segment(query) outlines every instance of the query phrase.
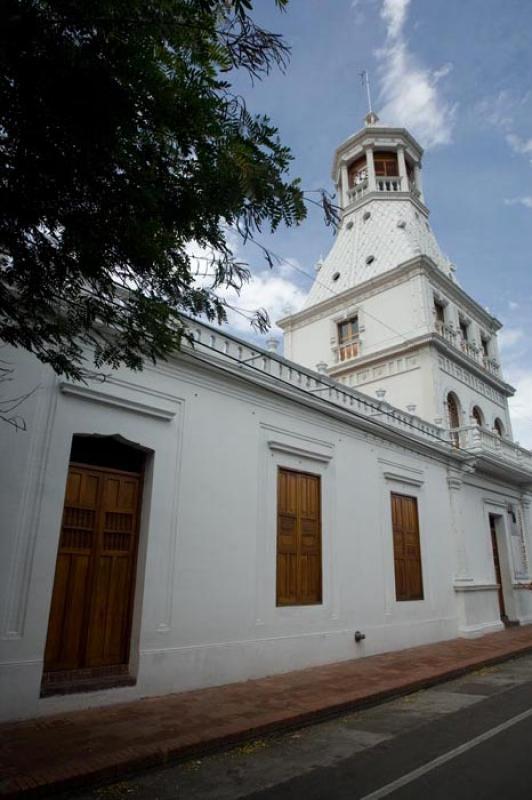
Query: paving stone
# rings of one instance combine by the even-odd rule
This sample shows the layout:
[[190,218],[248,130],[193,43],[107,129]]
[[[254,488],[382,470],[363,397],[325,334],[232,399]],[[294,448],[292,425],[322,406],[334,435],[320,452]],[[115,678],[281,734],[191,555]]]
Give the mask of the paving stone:
[[[238,741],[256,739],[284,727],[311,723],[333,713],[340,713],[358,705],[375,704],[393,695],[416,690],[433,682],[447,680],[458,671],[477,670],[482,666],[532,651],[532,626],[525,626],[474,639],[458,639],[299,671],[292,673],[218,687],[57,715],[45,720],[32,720],[0,726],[0,797],[19,796],[21,781],[29,789],[55,791],[178,758],[184,758]],[[385,729],[374,716],[372,729],[365,732],[387,735],[393,727],[417,724],[424,714],[447,713],[446,709],[478,701],[478,693],[450,692],[451,697],[433,692],[423,701],[417,701],[415,710],[403,703],[408,713],[391,715]],[[482,681],[502,685],[509,679],[494,671],[481,674]],[[355,738],[338,748],[359,746]],[[519,666],[512,664],[516,677],[524,674]]]

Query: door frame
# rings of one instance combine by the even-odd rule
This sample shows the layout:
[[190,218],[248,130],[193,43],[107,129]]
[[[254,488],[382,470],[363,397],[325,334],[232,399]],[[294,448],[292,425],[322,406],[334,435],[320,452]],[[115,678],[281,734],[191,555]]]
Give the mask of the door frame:
[[507,536],[506,515],[506,506],[489,504],[486,509],[487,513],[486,519],[489,536],[490,563],[493,565],[494,581],[497,582],[497,577],[493,557],[491,525],[491,518],[493,518],[495,537],[497,548],[500,568],[501,580],[500,585],[505,612],[505,616],[499,616],[503,623],[512,622],[516,617],[516,612],[513,594],[513,585],[512,580],[513,568]]
[[501,559],[500,551],[497,534],[497,516],[491,512],[489,515],[490,537],[492,548],[492,553],[495,575],[495,579],[498,585],[497,593],[498,597],[500,616],[501,620],[505,621],[508,617],[506,609],[503,586]]
[[[72,692],[136,684],[136,677],[131,676],[131,650],[136,597],[138,586],[138,562],[142,531],[141,527],[144,502],[145,477],[149,452],[145,450],[145,457],[142,471],[136,472],[84,463],[79,461],[68,461],[63,492],[62,508],[55,560],[54,578],[52,584],[52,595],[55,587],[55,578],[61,543],[61,536],[68,478],[71,468],[80,468],[103,474],[113,474],[134,477],[138,479],[137,505],[134,516],[136,533],[129,570],[129,580],[126,623],[124,633],[125,644],[123,661],[116,665],[92,666],[82,666],[73,669],[59,670],[47,670],[44,659],[41,687],[41,697],[53,694],[68,694]],[[85,647],[88,641],[89,619],[89,609],[85,608],[81,622],[82,630],[81,634]],[[89,566],[88,585],[92,584],[94,576],[94,562]],[[45,643],[45,651],[52,609],[51,605],[48,613]]]

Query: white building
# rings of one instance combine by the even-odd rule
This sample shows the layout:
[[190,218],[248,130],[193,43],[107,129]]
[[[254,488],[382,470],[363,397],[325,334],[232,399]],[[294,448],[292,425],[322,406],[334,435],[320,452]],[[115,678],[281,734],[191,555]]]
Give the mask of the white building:
[[0,653],[0,707],[3,720],[213,685],[460,636],[480,635],[511,623],[532,623],[529,560],[532,556],[532,454],[513,443],[506,399],[514,391],[502,379],[496,339],[500,324],[459,287],[430,230],[421,187],[421,148],[405,130],[381,127],[372,115],[365,129],[338,148],[333,169],[342,197],[342,222],[334,247],[318,272],[305,309],[281,322],[286,332],[286,359],[202,324],[194,325],[196,345],[139,374],[117,369],[105,383],[82,385],[59,379],[28,354],[13,350],[18,395],[38,387],[25,404],[26,434],[1,426]]

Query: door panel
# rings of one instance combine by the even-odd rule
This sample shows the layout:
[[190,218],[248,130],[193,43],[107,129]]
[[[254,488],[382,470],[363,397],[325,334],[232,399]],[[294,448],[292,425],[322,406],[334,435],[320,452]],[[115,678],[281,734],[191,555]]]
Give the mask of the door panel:
[[396,600],[423,600],[423,589],[417,501],[415,497],[408,496],[392,493],[391,497],[394,559],[396,594]]
[[140,476],[71,465],[67,481],[64,512],[51,608],[45,657],[45,671],[66,670],[126,663],[129,649],[129,625],[136,550]]
[[502,584],[502,578],[499,554],[497,538],[495,521],[494,517],[490,515],[490,530],[494,565],[496,581],[498,585],[498,597],[501,619],[506,617],[505,605]]
[[278,478],[278,521],[277,544],[277,605],[315,604],[321,602],[321,522],[320,477],[283,469],[279,469]]

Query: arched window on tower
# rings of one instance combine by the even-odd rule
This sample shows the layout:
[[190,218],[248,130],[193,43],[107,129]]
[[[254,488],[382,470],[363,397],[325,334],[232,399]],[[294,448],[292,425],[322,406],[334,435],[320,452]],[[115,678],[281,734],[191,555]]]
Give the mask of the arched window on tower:
[[362,156],[350,164],[348,168],[348,185],[350,189],[367,181],[367,170],[366,157]]
[[471,416],[475,421],[477,425],[481,427],[484,426],[484,416],[482,411],[478,405],[475,405],[472,410]]
[[451,432],[451,440],[454,446],[459,447],[459,434],[457,430],[460,426],[460,406],[458,398],[454,392],[449,392],[446,399],[446,403],[447,407],[449,428]]
[[393,152],[377,151],[374,155],[375,172],[376,176],[397,177],[399,173],[398,169],[397,154]]
[[502,438],[504,436],[505,432],[504,424],[502,423],[501,419],[497,417],[494,422],[494,431],[496,434]]

